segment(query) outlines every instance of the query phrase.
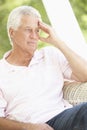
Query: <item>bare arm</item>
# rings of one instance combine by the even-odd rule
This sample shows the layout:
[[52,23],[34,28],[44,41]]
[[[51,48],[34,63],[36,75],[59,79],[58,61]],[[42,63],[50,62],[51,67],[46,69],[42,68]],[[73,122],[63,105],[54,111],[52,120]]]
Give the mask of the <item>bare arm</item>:
[[72,79],[74,79],[81,82],[86,82],[87,80],[87,61],[84,60],[86,59],[84,59],[77,54],[66,45],[64,45],[66,44],[62,42],[59,44],[62,44],[59,49],[61,50],[67,59],[72,69],[72,73],[73,71],[72,75]]
[[17,122],[12,120],[1,118],[0,119],[0,129],[3,130],[26,130],[25,127],[26,126],[22,123]]
[[48,34],[48,36],[44,38],[45,37],[40,37],[40,40],[45,42],[53,44],[53,45],[59,49],[60,49],[60,51],[64,54],[68,61],[72,69],[72,79],[74,79],[78,81],[85,82],[87,81],[87,61],[86,61],[72,50],[61,40],[60,40],[54,31],[51,27],[45,24],[40,22],[39,25],[40,29],[46,33]]
[[19,122],[7,119],[1,118],[0,119],[0,130],[52,130],[54,129],[49,126],[50,125],[44,124],[37,124],[27,123]]

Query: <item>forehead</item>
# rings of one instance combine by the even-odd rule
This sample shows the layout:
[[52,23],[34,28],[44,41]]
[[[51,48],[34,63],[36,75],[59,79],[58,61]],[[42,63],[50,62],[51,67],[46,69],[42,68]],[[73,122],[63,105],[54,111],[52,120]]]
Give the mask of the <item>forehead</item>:
[[33,27],[34,26],[38,26],[38,21],[41,19],[35,16],[27,15],[23,15],[21,18],[21,25],[24,26],[29,26]]

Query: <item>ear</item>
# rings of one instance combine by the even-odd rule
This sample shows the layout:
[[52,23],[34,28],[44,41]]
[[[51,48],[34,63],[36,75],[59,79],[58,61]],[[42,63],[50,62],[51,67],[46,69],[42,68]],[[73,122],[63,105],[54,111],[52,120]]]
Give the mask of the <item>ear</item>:
[[15,30],[14,32],[14,29],[10,28],[9,31],[10,37],[13,38],[14,34]]

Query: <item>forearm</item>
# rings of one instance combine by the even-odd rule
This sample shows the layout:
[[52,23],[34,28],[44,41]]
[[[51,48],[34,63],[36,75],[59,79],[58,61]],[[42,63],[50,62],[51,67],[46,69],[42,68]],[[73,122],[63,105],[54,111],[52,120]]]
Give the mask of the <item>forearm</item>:
[[67,59],[72,69],[73,74],[75,75],[76,79],[80,79],[78,80],[83,82],[87,81],[87,61],[86,61],[78,55],[72,50],[59,38],[58,37],[54,31],[51,27],[45,24],[40,22],[39,25],[40,29],[44,31],[44,32],[48,34],[48,36],[46,38],[42,37],[39,38],[41,41],[49,43],[55,46],[59,49],[60,49],[60,50],[64,55]]
[[7,119],[1,118],[0,119],[0,130],[28,130],[26,128],[26,124],[24,123],[19,122]]
[[0,130],[54,130],[52,127],[45,123],[41,124],[43,123],[39,124],[37,124],[33,123],[35,124],[31,123],[27,123],[19,122],[7,119],[1,118],[0,119]]
[[60,41],[60,43],[56,42],[55,46],[59,49],[60,49],[60,51],[64,54],[68,61],[72,69],[73,74],[79,79],[79,81],[85,82],[86,80],[87,82],[87,61],[84,61],[86,60],[81,57],[66,45],[64,42]]

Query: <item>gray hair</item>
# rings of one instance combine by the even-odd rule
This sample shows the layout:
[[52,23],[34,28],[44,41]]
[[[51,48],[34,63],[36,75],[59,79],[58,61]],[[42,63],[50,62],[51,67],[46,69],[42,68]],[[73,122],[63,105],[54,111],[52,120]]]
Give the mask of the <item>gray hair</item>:
[[7,29],[9,40],[11,41],[11,45],[12,43],[11,38],[9,33],[9,29],[12,28],[15,30],[18,30],[16,29],[20,26],[21,22],[21,17],[24,15],[32,15],[41,19],[41,16],[39,12],[37,12],[39,11],[34,8],[30,6],[21,6],[19,7],[15,7],[17,8],[13,9],[9,15],[7,23]]

